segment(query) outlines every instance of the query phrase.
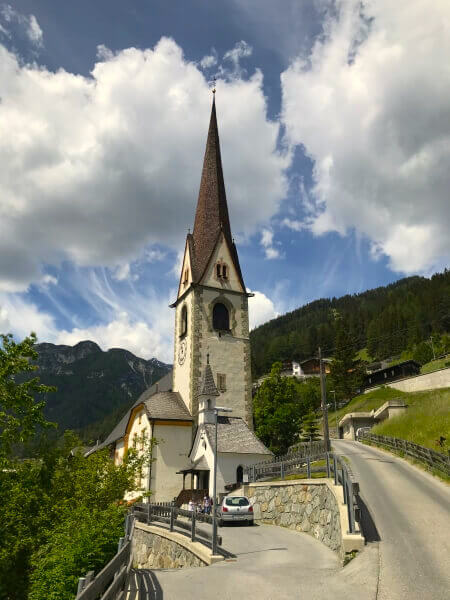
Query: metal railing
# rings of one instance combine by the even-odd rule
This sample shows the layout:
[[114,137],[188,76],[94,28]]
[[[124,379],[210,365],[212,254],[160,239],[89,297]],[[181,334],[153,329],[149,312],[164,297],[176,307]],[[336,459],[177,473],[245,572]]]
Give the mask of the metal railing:
[[384,447],[406,455],[424,464],[429,467],[434,468],[450,476],[450,453],[446,455],[441,453],[406,440],[386,436],[378,435],[368,432],[364,432],[358,436],[358,441],[367,441],[375,445]]
[[[165,503],[153,504],[149,503],[147,504],[134,504],[132,508],[132,515],[140,522],[155,525],[168,526],[170,531],[174,531],[177,528],[182,530],[180,533],[186,534],[187,531],[191,541],[197,541],[204,544],[209,547],[212,540],[212,533],[202,528],[198,527],[198,522],[213,525],[213,520],[212,515],[198,512],[185,510],[177,507],[172,503]],[[218,545],[222,546],[222,537],[218,535]]]
[[[276,479],[284,479],[289,475],[305,474],[307,479],[311,478],[311,473],[323,473],[328,479],[333,476],[335,485],[342,485],[344,502],[347,507],[348,523],[348,533],[352,534],[356,533],[356,524],[360,519],[360,514],[358,506],[359,485],[354,476],[349,465],[345,462],[341,456],[332,452],[328,453],[324,452],[313,456],[286,455],[275,460],[249,466],[244,469],[244,479],[249,483],[272,481]],[[323,461],[323,465],[313,465],[319,461]]]
[[76,600],[124,600],[126,595],[125,588],[131,567],[131,539],[134,527],[134,520],[131,515],[127,515],[125,523],[125,536],[119,539],[118,552],[106,566],[95,576],[93,571],[88,572],[85,577],[79,579],[77,591]]

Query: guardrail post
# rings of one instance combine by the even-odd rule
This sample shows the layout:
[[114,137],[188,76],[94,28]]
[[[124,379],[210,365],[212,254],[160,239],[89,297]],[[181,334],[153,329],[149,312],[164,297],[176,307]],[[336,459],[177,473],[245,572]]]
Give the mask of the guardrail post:
[[347,486],[347,475],[343,464],[341,464],[342,470],[341,468],[342,478],[343,494],[344,500],[344,504],[348,504],[347,491],[348,493]]
[[282,461],[281,460],[280,467],[280,477],[283,481],[284,477],[284,465]]
[[327,451],[326,456],[326,464],[327,474],[327,478],[330,478],[330,463],[329,454]]
[[150,524],[151,518],[151,505],[149,501],[147,509],[147,524]]
[[170,512],[170,531],[172,532],[174,528],[174,508],[172,505]]
[[311,477],[311,463],[309,455],[307,458],[307,478],[310,479]]
[[118,546],[118,551],[119,553],[122,548],[123,547],[125,538],[124,537],[120,537],[119,539]]
[[80,595],[84,588],[85,587],[86,577],[80,577],[78,582],[77,591],[77,597]]
[[196,510],[192,511],[191,522],[191,541],[195,541],[195,534],[196,518],[195,511]]
[[333,453],[333,462],[334,480],[334,484],[337,485],[338,483],[337,463],[337,460],[335,455]]

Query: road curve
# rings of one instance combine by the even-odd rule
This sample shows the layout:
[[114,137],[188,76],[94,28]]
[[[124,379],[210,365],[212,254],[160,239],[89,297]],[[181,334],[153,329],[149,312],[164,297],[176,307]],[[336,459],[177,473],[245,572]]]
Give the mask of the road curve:
[[368,509],[376,528],[369,535],[375,542],[377,531],[379,535],[379,576],[377,600],[448,600],[450,596],[450,487],[403,460],[383,451],[355,442],[334,439],[332,446],[336,451],[347,456],[360,483],[361,497]]
[[[311,536],[276,526],[264,525],[249,527],[234,524],[221,528],[220,532],[223,537],[223,547],[233,553],[234,557],[208,567],[167,570],[140,571],[136,574],[141,580],[145,576],[147,580],[145,587],[149,595],[139,595],[130,591],[127,599],[178,600],[254,600],[324,600],[330,598],[334,600],[374,600],[377,585],[378,565],[376,558],[366,551],[342,570],[339,564],[337,555]],[[138,581],[135,587],[144,588],[142,581]]]

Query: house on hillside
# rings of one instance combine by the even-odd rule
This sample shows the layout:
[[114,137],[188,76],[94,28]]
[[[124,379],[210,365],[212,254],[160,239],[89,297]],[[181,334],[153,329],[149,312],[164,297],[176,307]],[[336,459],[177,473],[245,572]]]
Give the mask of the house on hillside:
[[[237,251],[231,232],[223,175],[215,103],[213,99],[210,122],[193,231],[187,234],[176,300],[171,305],[175,312],[174,335],[174,365],[172,371],[149,389],[145,391],[99,447],[108,447],[115,461],[120,463],[130,445],[143,452],[144,444],[140,447],[142,435],[158,438],[159,442],[154,451],[152,464],[142,474],[136,487],[152,491],[152,501],[186,501],[191,497],[213,492],[213,465],[212,456],[215,446],[215,406],[220,405],[233,410],[226,417],[220,416],[218,422],[218,463],[217,467],[218,493],[225,491],[225,486],[237,483],[242,479],[243,466],[269,459],[272,454],[256,437],[253,431],[252,393],[248,303],[249,294],[244,282]],[[141,493],[137,490],[130,498]]]
[[367,388],[373,387],[385,384],[408,377],[420,374],[420,364],[413,360],[407,360],[395,365],[368,372],[364,379],[364,387]]

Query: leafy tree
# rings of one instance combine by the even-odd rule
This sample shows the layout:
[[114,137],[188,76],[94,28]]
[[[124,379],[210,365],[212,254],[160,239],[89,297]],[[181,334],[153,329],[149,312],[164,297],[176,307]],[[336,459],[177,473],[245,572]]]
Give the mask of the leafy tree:
[[297,439],[302,417],[307,412],[306,405],[302,402],[298,384],[293,377],[281,377],[282,363],[276,362],[272,366],[269,377],[264,380],[254,399],[254,414],[256,435],[277,455],[286,453],[288,449]]
[[350,400],[362,384],[363,378],[363,371],[361,366],[354,361],[355,351],[355,346],[348,333],[344,323],[340,321],[337,327],[335,355],[330,366],[330,376],[337,396],[346,400]]
[[422,365],[432,360],[433,360],[433,352],[430,343],[422,342],[416,346],[413,353],[413,359]]
[[302,431],[301,440],[305,442],[311,442],[319,439],[319,433],[318,418],[316,414],[311,410],[304,418],[302,424]]
[[43,413],[45,402],[41,396],[57,390],[53,387],[44,385],[39,383],[39,378],[35,377],[19,383],[20,377],[37,369],[30,361],[37,358],[37,353],[33,347],[37,339],[36,334],[32,333],[20,343],[15,342],[11,334],[5,335],[0,335],[1,344],[0,349],[0,467],[10,455],[13,444],[26,442],[32,437],[38,428],[46,428],[54,425],[45,420]]

